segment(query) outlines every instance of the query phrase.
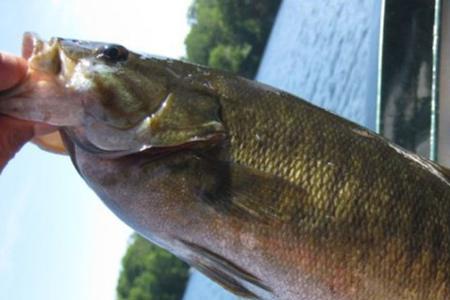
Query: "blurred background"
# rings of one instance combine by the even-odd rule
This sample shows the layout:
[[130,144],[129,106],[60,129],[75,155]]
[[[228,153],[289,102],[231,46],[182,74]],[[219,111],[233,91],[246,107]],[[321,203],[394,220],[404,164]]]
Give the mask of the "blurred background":
[[[119,43],[137,51],[186,60],[235,73],[278,87],[382,134],[401,146],[448,165],[450,160],[448,130],[450,126],[450,0],[319,0],[165,0],[92,1],[84,0],[5,0],[0,3],[0,50],[20,54],[21,38],[24,31],[35,31],[45,38],[57,36]],[[119,221],[86,186],[66,157],[46,153],[28,144],[6,168],[0,179],[0,299],[130,299],[134,300],[157,299],[238,299],[166,252],[148,243]]]

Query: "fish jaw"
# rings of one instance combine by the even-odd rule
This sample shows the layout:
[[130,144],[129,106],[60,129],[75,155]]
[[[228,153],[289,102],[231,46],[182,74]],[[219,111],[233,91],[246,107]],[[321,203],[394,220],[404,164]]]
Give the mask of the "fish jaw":
[[63,80],[62,81],[58,70],[62,61],[58,49],[58,44],[53,40],[48,43],[41,40],[35,35],[29,34],[24,35],[22,54],[24,58],[28,60],[28,69],[26,77],[16,86],[11,89],[0,93],[0,113],[23,120],[46,124],[57,127],[64,126],[76,126],[81,124],[83,115],[82,100],[79,93],[67,88]]
[[[15,131],[18,136],[25,135],[25,131],[32,131],[29,135],[33,137],[32,141],[41,148],[54,153],[65,154],[65,148],[57,130],[62,126],[71,126],[80,124],[82,113],[81,105],[69,95],[70,91],[65,88],[64,84],[57,76],[60,65],[60,60],[55,41],[47,43],[41,40],[35,34],[27,33],[23,37],[22,56],[28,63],[28,69],[22,81],[10,89],[0,92],[0,117],[5,120],[12,118],[29,122],[27,126],[14,126],[10,129]],[[21,121],[9,120],[7,124],[22,124]]]
[[24,120],[47,124],[54,126],[75,126],[81,124],[83,113],[82,107],[71,98],[68,91],[64,89],[59,82],[55,81],[52,77],[42,72],[31,69],[28,72],[26,79],[18,86],[4,95],[0,95],[0,113],[13,117]]

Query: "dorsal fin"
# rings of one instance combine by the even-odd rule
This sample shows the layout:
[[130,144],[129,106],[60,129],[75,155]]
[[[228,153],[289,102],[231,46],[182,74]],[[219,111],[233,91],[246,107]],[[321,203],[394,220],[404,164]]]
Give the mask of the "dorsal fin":
[[447,168],[434,161],[427,159],[421,158],[423,162],[427,163],[429,165],[437,172],[438,172],[438,175],[442,176],[444,180],[446,180],[449,184],[450,182],[450,169]]
[[259,299],[254,293],[244,286],[243,282],[256,288],[261,289],[265,292],[272,293],[271,289],[262,283],[262,281],[255,276],[235,264],[224,257],[201,246],[187,241],[181,240],[181,243],[188,249],[191,254],[187,260],[190,264],[225,288],[237,295],[243,297],[255,299]]
[[448,169],[448,168],[441,165],[437,163],[433,163],[436,168],[437,169],[438,169],[441,174],[450,182],[450,169]]

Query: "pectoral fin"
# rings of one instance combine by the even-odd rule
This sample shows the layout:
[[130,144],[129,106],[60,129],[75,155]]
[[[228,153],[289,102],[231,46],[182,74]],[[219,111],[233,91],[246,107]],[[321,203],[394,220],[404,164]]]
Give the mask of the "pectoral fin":
[[450,183],[450,169],[439,164],[435,162],[429,161],[427,162],[432,165],[447,181],[448,182]]
[[300,186],[286,180],[278,176],[267,173],[244,166],[234,162],[216,161],[211,160],[207,162],[208,166],[207,171],[198,172],[201,185],[197,187],[197,194],[199,198],[219,211],[237,217],[266,224],[282,223],[288,221],[292,216],[300,217],[301,203],[306,194],[305,190]]
[[255,299],[259,298],[249,289],[260,289],[265,293],[270,293],[272,292],[270,288],[262,283],[261,280],[233,263],[224,257],[201,246],[185,241],[181,241],[191,254],[188,262],[209,277],[217,282],[225,288],[237,295],[243,297]]

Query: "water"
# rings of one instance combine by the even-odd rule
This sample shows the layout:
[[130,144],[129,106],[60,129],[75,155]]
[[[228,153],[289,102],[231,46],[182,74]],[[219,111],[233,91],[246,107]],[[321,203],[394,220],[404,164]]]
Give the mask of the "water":
[[209,279],[198,271],[193,271],[190,277],[188,285],[183,300],[236,300],[240,298],[233,295],[225,290],[220,286]]
[[377,45],[379,29],[377,3],[371,0],[336,0],[310,1],[285,0],[282,5],[257,76],[258,80],[290,92],[344,117],[371,128],[375,126],[376,74],[376,61],[378,52]]
[[[299,96],[313,103],[369,128],[375,129],[376,107],[376,90],[379,20],[379,1],[367,0],[302,0],[285,0],[282,4],[257,76],[257,80],[282,89]],[[190,279],[184,300],[227,300],[240,299],[227,292],[204,276],[194,271]]]

